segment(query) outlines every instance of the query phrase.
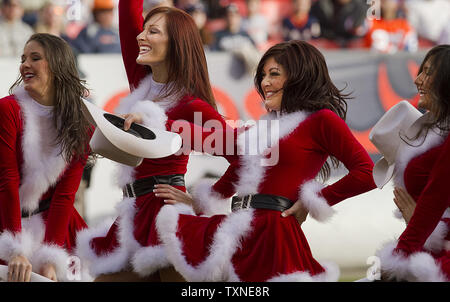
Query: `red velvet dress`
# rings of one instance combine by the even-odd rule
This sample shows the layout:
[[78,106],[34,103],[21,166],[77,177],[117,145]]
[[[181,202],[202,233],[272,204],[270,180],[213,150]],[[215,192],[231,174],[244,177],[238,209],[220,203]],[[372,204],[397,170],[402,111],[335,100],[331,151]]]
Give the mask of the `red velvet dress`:
[[440,135],[437,130],[430,130],[424,140],[422,136],[413,142],[411,146],[404,144],[399,151],[396,161],[397,167],[394,182],[396,186],[404,187],[416,202],[416,207],[412,217],[405,230],[397,240],[387,244],[376,253],[381,259],[381,267],[392,279],[414,281],[450,281],[450,234],[449,230],[450,222],[450,195],[447,191],[450,177],[450,139],[448,135]]
[[[373,163],[367,153],[354,137],[345,122],[330,110],[325,109],[309,114],[300,111],[284,115],[278,120],[271,114],[246,131],[240,134],[237,140],[239,160],[232,163],[224,176],[215,183],[202,182],[197,185],[193,193],[197,208],[205,215],[196,216],[183,204],[164,206],[157,218],[158,233],[165,245],[168,258],[178,272],[189,281],[337,281],[340,272],[337,266],[331,263],[320,263],[314,259],[303,231],[293,216],[283,218],[280,211],[261,209],[245,209],[226,214],[226,208],[230,209],[229,197],[236,193],[240,196],[258,193],[282,196],[294,201],[300,198],[312,217],[321,221],[327,220],[334,212],[332,206],[345,199],[365,192],[375,188],[372,176]],[[340,160],[350,172],[335,183],[325,187],[314,179],[330,154]],[[225,214],[210,215],[221,212]]]
[[[43,114],[40,105],[32,99],[24,89],[19,86],[13,95],[0,99],[0,263],[4,264],[8,262],[15,256],[20,254],[26,256],[32,264],[33,271],[38,272],[44,263],[50,262],[55,264],[58,280],[67,280],[67,273],[69,256],[75,246],[76,232],[87,227],[84,221],[73,206],[74,200],[81,178],[87,155],[80,159],[75,159],[67,164],[59,153],[60,146],[54,146],[42,138],[43,135],[51,135],[57,132],[49,133],[40,122],[41,117],[51,119],[51,110]],[[37,209],[40,201],[51,198],[50,209],[26,218],[21,217],[22,210],[33,211]]]
[[[101,226],[81,232],[78,236],[78,244],[77,255],[89,264],[90,271],[93,276],[121,271],[130,267],[142,276],[151,274],[161,267],[168,265],[163,248],[160,243],[155,226],[155,218],[164,204],[163,199],[155,197],[154,192],[135,198],[125,198],[118,204],[117,209],[119,216],[114,223],[108,222]],[[123,60],[132,92],[129,96],[121,100],[117,113],[140,112],[144,114],[143,125],[164,129],[178,120],[184,120],[202,127],[210,120],[215,120],[223,130],[228,127],[220,114],[208,103],[196,97],[181,93],[176,97],[171,97],[155,102],[151,101],[158,95],[164,85],[154,82],[146,66],[138,65],[136,61],[139,49],[137,43],[136,36],[141,33],[143,25],[142,10],[142,0],[135,1],[119,1],[119,25]],[[121,165],[119,186],[123,187],[127,183],[150,176],[159,175],[185,174],[190,154],[185,152],[158,159],[145,159],[138,167],[134,168]],[[185,187],[178,187],[178,189],[185,191]],[[197,119],[196,114],[202,118]]]

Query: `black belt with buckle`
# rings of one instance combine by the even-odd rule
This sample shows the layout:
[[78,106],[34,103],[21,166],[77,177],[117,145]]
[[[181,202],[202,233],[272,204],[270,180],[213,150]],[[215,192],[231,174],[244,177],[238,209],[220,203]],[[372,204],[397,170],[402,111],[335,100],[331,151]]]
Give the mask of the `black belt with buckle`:
[[32,216],[47,210],[49,209],[51,201],[51,198],[46,198],[48,199],[42,200],[39,203],[38,209],[35,210],[31,212],[25,211],[27,210],[22,210],[21,217],[24,218]]
[[293,205],[292,201],[284,197],[275,195],[263,194],[256,194],[252,195],[247,195],[242,197],[238,196],[234,196],[232,199],[232,212],[242,209],[252,208],[259,209],[266,209],[280,211],[282,212],[288,209]]
[[147,194],[153,191],[155,184],[168,184],[174,186],[185,186],[184,178],[184,174],[174,174],[172,175],[162,175],[152,176],[135,180],[133,183],[129,183],[124,186],[122,190],[123,190],[124,197],[133,198]]

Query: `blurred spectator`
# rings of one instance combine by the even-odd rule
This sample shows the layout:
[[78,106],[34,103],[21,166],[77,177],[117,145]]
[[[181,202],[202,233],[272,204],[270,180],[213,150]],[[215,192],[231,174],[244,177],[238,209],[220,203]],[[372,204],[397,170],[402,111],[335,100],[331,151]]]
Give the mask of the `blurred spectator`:
[[243,31],[241,26],[242,18],[238,8],[235,4],[230,4],[227,8],[225,17],[226,21],[226,29],[216,32],[215,37],[215,43],[212,49],[213,50],[227,51],[235,55],[239,58],[244,61],[246,68],[248,72],[253,72],[253,70],[256,66],[260,57],[260,54],[251,38],[247,32]]
[[0,7],[3,18],[0,22],[0,56],[19,56],[23,53],[23,49],[27,40],[33,33],[32,28],[21,20],[24,12],[20,0],[1,0],[1,7]]
[[40,10],[48,0],[21,0],[21,3],[24,10],[24,14],[22,18],[22,21],[28,24],[29,26],[33,28],[35,27],[39,17],[38,15]]
[[450,19],[450,0],[416,0],[414,1],[407,1],[405,4],[407,11],[407,19],[410,24],[417,32],[419,36],[435,43],[438,42],[441,35],[447,24]]
[[282,21],[282,31],[284,41],[295,40],[309,40],[320,37],[320,24],[316,17],[310,14],[311,6],[311,0],[292,0],[293,4],[294,11],[292,15],[285,17]]
[[195,5],[202,2],[199,0],[176,0],[175,3],[175,7],[180,8],[178,9],[185,10],[185,12],[187,8]]
[[450,18],[447,22],[447,24],[444,28],[438,40],[438,44],[450,44]]
[[93,22],[84,27],[76,38],[72,43],[73,47],[77,49],[81,53],[121,53],[118,30],[113,26],[114,22],[114,4],[112,0],[95,0],[92,12],[93,12]]
[[397,17],[398,9],[398,2],[395,0],[380,0],[381,16],[381,20],[374,19],[369,21],[370,25],[369,30],[366,36],[365,41],[366,46],[373,50],[385,53],[394,53],[398,51],[404,51],[415,52],[418,48],[418,41],[416,32],[409,24],[407,20]]
[[172,0],[144,0],[143,7],[143,14],[144,18],[150,10],[156,7],[163,6],[173,7],[174,5]]
[[195,22],[200,32],[201,37],[202,39],[203,45],[207,47],[211,47],[214,41],[214,37],[212,33],[206,28],[207,16],[206,11],[204,5],[200,2],[198,3],[190,6],[185,9],[186,12],[191,15]]
[[333,40],[342,47],[346,47],[351,40],[362,37],[366,34],[367,30],[366,18],[367,14],[368,6],[364,0],[321,0],[314,3],[311,9],[311,14],[316,17],[319,21],[321,29],[321,37]]
[[57,36],[61,36],[64,30],[63,17],[64,19],[64,8],[58,5],[54,5],[52,1],[47,0],[43,7],[39,10],[38,19],[35,28],[35,32],[40,33],[45,33],[52,34]]
[[246,0],[248,12],[247,18],[244,19],[242,23],[242,27],[245,32],[247,32],[255,43],[258,49],[262,50],[265,46],[268,40],[269,27],[269,23],[267,19],[260,11],[260,0]]

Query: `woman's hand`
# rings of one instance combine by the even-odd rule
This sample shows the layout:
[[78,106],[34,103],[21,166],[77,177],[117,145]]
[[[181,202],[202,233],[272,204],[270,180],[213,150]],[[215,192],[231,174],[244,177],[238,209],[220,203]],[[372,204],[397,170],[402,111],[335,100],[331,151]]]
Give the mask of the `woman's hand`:
[[129,114],[118,115],[121,117],[125,119],[124,124],[124,130],[126,131],[130,129],[132,123],[142,123],[143,119],[141,114],[139,113],[127,113]]
[[302,204],[301,200],[297,200],[291,207],[283,212],[282,212],[281,216],[283,217],[287,217],[293,215],[295,216],[300,225],[306,220],[308,213],[308,212],[304,207]]
[[31,277],[32,267],[31,263],[29,261],[25,256],[19,255],[14,257],[9,261],[8,266],[8,282],[29,282]]
[[412,197],[403,189],[395,186],[394,191],[394,201],[397,206],[402,214],[403,217],[406,223],[410,223],[409,222],[413,214],[415,209],[416,203]]
[[187,204],[192,206],[194,203],[194,201],[190,194],[184,192],[170,185],[166,184],[156,184],[154,187],[156,188],[152,191],[154,192],[156,197],[158,197],[163,198],[165,203],[170,204],[175,204],[179,202]]
[[55,266],[54,265],[50,263],[45,263],[47,264],[44,264],[40,271],[40,274],[45,277],[53,281],[58,281],[57,279]]

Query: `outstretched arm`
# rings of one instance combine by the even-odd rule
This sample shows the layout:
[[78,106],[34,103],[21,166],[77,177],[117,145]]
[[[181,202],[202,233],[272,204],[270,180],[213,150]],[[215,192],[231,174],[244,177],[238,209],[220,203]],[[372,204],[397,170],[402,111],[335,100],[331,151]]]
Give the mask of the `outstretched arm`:
[[119,31],[122,56],[129,84],[131,90],[135,89],[143,78],[148,74],[148,70],[146,66],[137,64],[136,59],[139,53],[139,49],[136,37],[142,32],[144,19],[142,15],[143,13],[143,0],[119,0]]

